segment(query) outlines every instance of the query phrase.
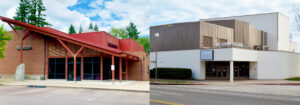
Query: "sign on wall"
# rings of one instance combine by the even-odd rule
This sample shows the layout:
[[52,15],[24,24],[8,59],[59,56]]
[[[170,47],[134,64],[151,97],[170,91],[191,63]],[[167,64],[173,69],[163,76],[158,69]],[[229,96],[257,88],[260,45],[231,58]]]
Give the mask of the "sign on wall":
[[111,69],[112,71],[115,70],[115,66],[113,65],[111,65]]
[[203,60],[213,60],[214,58],[214,50],[201,50],[200,53],[200,59]]

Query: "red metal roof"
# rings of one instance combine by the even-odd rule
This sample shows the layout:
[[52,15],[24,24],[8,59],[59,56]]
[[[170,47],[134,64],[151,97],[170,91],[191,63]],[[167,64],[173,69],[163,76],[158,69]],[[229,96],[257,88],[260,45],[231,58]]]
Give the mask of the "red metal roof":
[[[29,30],[53,37],[64,40],[65,41],[77,44],[82,44],[90,46],[90,48],[95,49],[99,49],[108,51],[112,53],[119,54],[124,54],[128,56],[132,56],[137,57],[137,56],[126,54],[128,53],[122,53],[122,50],[127,51],[144,51],[143,47],[136,42],[134,41],[135,42],[130,41],[130,39],[125,40],[123,39],[118,39],[114,37],[106,32],[102,31],[98,32],[92,32],[76,34],[71,34],[65,33],[55,29],[48,27],[39,27],[26,23],[18,21],[4,17],[0,16],[0,19],[3,21],[8,23],[9,24],[14,24],[14,25],[22,27]],[[117,49],[113,48],[108,46],[108,43],[112,44],[117,46]],[[138,48],[133,48],[136,47]]]

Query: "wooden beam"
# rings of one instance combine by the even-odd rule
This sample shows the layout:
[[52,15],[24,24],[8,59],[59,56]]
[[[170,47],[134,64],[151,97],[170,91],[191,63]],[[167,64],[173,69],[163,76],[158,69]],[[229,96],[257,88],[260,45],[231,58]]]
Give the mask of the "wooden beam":
[[20,51],[20,63],[23,63],[23,40],[21,40]]
[[77,66],[76,62],[77,60],[75,56],[74,57],[74,66],[73,64],[74,68],[74,72],[73,70],[74,78],[74,82],[76,82],[76,66]]
[[84,65],[83,57],[83,53],[81,53],[81,80],[83,80],[83,65],[84,67],[83,63]]
[[128,80],[128,60],[126,56],[125,60],[125,64],[126,76],[126,80]]
[[100,66],[100,70],[101,80],[103,80],[103,55],[101,53],[101,57],[100,60],[101,58],[100,63],[101,63]]
[[112,75],[112,82],[114,82],[115,76],[115,69],[114,60],[114,56],[112,56],[112,63],[111,67]]
[[31,35],[31,31],[27,30],[26,30],[24,35],[22,39],[23,40],[24,40]]
[[85,47],[81,47],[74,56],[76,57],[80,52],[81,54],[81,52],[84,48]]
[[19,38],[20,36],[20,35],[13,27],[9,22],[8,24],[18,36]]
[[122,80],[122,59],[123,58],[119,57],[119,80]]
[[68,75],[68,60],[67,53],[68,53],[66,49],[65,51],[65,78],[67,81]]
[[60,42],[58,43],[61,43],[64,48],[70,53],[71,53],[72,56],[74,56],[74,53],[66,46],[64,42],[59,39],[56,39]]

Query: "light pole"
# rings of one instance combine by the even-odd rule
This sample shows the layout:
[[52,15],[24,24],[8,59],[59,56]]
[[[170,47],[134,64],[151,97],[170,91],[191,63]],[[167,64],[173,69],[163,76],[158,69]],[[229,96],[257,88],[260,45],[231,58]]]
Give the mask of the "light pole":
[[159,35],[159,33],[155,33],[156,43],[155,42],[156,46],[155,48],[156,50],[156,59],[155,64],[156,68],[155,75],[156,81],[158,79],[157,76],[157,50],[158,48],[157,43]]

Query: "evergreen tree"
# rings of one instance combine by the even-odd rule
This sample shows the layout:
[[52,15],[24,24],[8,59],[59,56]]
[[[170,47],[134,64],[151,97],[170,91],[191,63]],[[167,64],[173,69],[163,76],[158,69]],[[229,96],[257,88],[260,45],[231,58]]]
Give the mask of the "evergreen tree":
[[98,31],[98,27],[99,26],[95,25],[93,30],[97,32]]
[[91,22],[88,29],[91,30],[93,30],[93,26],[92,22]]
[[83,31],[81,24],[79,28],[79,33],[82,33]]
[[0,30],[0,58],[4,58],[4,51],[6,50],[6,46],[5,48],[7,41],[8,41],[12,39],[12,36],[7,34],[9,33],[5,30],[3,25],[1,25]]
[[[47,11],[44,5],[43,4],[42,0],[20,0],[19,5],[19,7],[17,9],[16,16],[13,17],[14,19],[19,21],[24,22],[35,25],[41,27],[43,27],[47,25],[51,25],[46,21],[45,17],[46,15],[41,12]],[[20,29],[22,28],[18,27],[15,26],[16,29]]]
[[129,26],[126,27],[126,33],[129,37],[130,38],[135,39],[133,40],[137,40],[139,37],[140,32],[138,32],[138,31],[135,24],[132,22],[130,22]]
[[[28,14],[30,14],[30,4],[29,0],[20,0],[19,5],[19,6],[16,11],[16,16],[13,17],[13,19],[23,22],[29,23],[28,22]],[[15,29],[22,29],[22,28],[15,26]]]
[[43,12],[47,10],[45,6],[44,5],[42,0],[38,0],[36,1],[37,5],[37,17],[36,15],[37,19],[37,26],[42,27],[46,26],[50,26],[52,25],[47,22],[46,21],[45,17],[47,16],[41,12]]
[[71,23],[71,26],[69,28],[69,34],[75,34],[76,32],[74,27]]

